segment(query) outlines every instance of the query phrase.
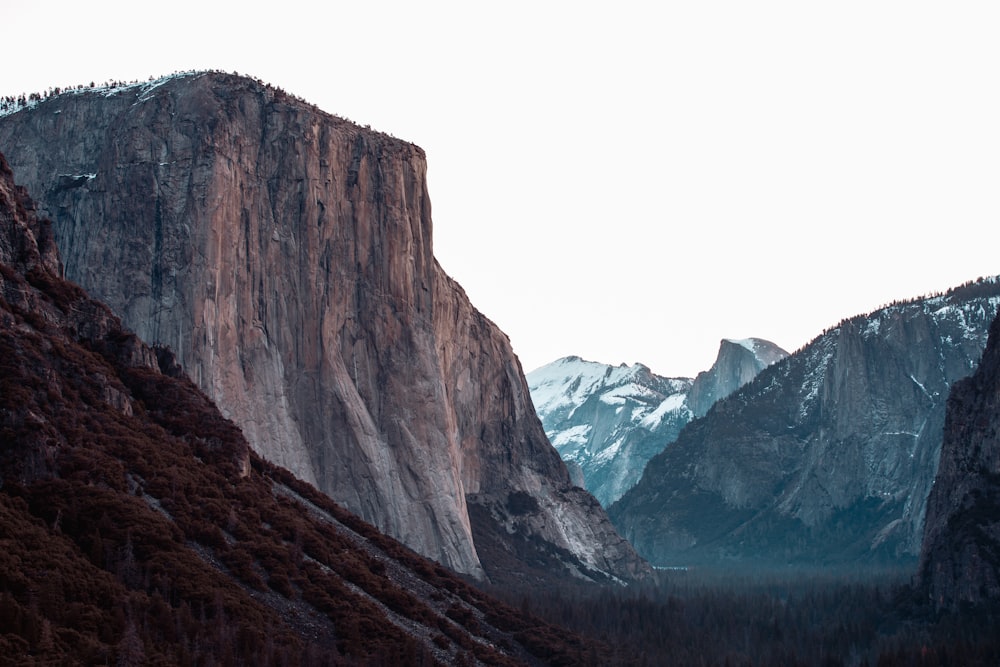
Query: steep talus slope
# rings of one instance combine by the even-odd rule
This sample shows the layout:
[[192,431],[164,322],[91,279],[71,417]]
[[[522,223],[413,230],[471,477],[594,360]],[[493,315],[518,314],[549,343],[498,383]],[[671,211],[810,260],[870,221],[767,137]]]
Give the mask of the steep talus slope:
[[704,413],[711,404],[747,383],[764,368],[787,355],[777,345],[761,339],[749,339],[742,341],[722,340],[718,357],[710,370],[700,373],[696,379],[661,377],[642,364],[612,366],[569,356],[532,371],[526,376],[536,410],[550,440],[564,460],[580,466],[585,487],[607,508],[637,483],[647,462],[677,438],[682,428],[694,417]]
[[[474,543],[468,501],[482,504],[488,531],[510,531],[516,521],[506,509],[511,493],[527,493],[538,499],[540,515],[524,538],[571,552],[588,568],[611,577],[627,577],[645,568],[598,507],[576,503],[567,470],[552,450],[530,405],[526,384],[506,337],[474,308],[433,259],[425,156],[417,147],[330,116],[275,89],[246,78],[198,72],[116,89],[72,90],[0,119],[0,147],[54,223],[68,275],[110,305],[141,338],[170,346],[195,381],[244,432],[255,450],[305,479],[406,544],[462,572],[482,577],[484,562]],[[612,542],[578,549],[598,533]]]
[[1000,302],[1000,283],[992,278],[955,289],[945,295],[899,304],[845,321],[788,358],[764,370],[754,381],[710,409],[704,418],[691,422],[673,445],[651,461],[638,485],[608,511],[619,528],[653,563],[724,562],[731,561],[844,563],[856,560],[914,558],[919,551],[925,509],[940,450],[945,401],[951,384],[974,370],[986,341],[987,330]]
[[245,438],[184,375],[169,350],[150,348],[125,329],[109,309],[60,277],[61,266],[48,222],[38,217],[24,191],[14,186],[6,161],[0,154],[0,664],[441,665],[608,664],[610,649],[517,612],[472,588],[448,570],[420,556],[339,507],[314,488],[253,454]]
[[1000,316],[991,325],[988,344],[976,373],[953,386],[949,397],[939,467],[928,501],[920,567],[920,580],[936,606],[950,608],[1000,602]]

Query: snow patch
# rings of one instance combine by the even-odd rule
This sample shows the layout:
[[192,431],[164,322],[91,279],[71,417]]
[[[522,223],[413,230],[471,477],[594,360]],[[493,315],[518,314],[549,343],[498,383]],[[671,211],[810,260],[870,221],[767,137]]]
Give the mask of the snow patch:
[[[532,400],[538,413],[544,415],[563,408],[572,409],[586,401],[589,396],[599,394],[603,396],[605,389],[620,386],[637,373],[646,369],[638,364],[631,367],[623,365],[616,367],[605,364],[583,360],[579,357],[572,356],[563,358],[534,370],[526,375]],[[611,405],[618,405],[624,402],[623,392],[611,392],[609,401],[604,401]]]
[[[151,99],[151,91],[172,80],[184,78],[197,78],[205,75],[207,71],[193,70],[191,71],[179,72],[148,81],[108,85],[83,86],[60,89],[60,93],[37,99],[27,99],[25,105],[18,105],[16,102],[5,109],[0,109],[0,117],[35,108],[47,101],[70,95],[97,94],[107,97],[112,97],[127,92],[136,93],[137,103]],[[60,113],[60,109],[53,112]]]
[[929,393],[924,385],[920,382],[911,374],[910,375],[911,379],[921,390],[925,395],[933,401],[933,396]]
[[618,438],[613,443],[596,454],[592,459],[592,463],[597,464],[611,460],[618,454],[624,442],[624,438]]
[[550,437],[552,445],[558,449],[566,447],[570,445],[585,445],[591,429],[591,425],[578,425],[560,432],[556,433],[554,438]]
[[803,384],[806,392],[800,404],[799,415],[800,418],[805,418],[811,405],[816,401],[821,387],[825,379],[827,368],[834,355],[833,351],[827,350],[820,360],[814,361],[810,364],[811,368]]
[[659,426],[666,416],[674,413],[678,413],[686,408],[687,393],[679,393],[667,397],[658,407],[640,421],[639,426],[650,430],[654,430]]
[[757,353],[757,340],[750,338],[745,339],[725,339],[726,341],[742,347],[746,349],[752,353],[756,355]]

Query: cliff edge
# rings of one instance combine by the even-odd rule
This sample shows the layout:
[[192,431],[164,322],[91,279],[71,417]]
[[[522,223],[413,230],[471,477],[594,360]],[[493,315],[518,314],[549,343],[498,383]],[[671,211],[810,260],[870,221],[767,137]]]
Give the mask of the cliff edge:
[[[217,73],[192,73],[118,88],[70,90],[0,119],[0,147],[53,223],[68,276],[111,307],[144,340],[170,346],[193,379],[243,431],[256,451],[308,481],[390,535],[458,571],[482,578],[485,564],[475,542],[470,514],[485,522],[480,533],[517,535],[571,554],[569,568],[611,578],[635,576],[647,567],[613,529],[597,503],[581,502],[532,409],[523,373],[506,337],[474,307],[433,258],[431,213],[424,152],[415,145],[353,125],[253,79]],[[510,512],[522,492],[537,500],[537,516]]]

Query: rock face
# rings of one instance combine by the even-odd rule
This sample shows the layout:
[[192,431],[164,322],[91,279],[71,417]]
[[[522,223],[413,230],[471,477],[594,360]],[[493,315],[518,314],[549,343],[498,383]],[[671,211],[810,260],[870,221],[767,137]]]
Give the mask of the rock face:
[[920,581],[938,608],[956,608],[1000,600],[1000,316],[991,325],[988,344],[975,374],[955,384],[949,395],[939,467],[928,501],[920,567]]
[[644,556],[656,564],[747,562],[783,564],[789,562],[828,563],[915,558],[919,554],[926,504],[939,458],[945,401],[951,384],[973,371],[986,344],[987,330],[1000,302],[1000,283],[993,278],[954,289],[945,295],[899,304],[842,322],[793,355],[761,372],[750,384],[713,406],[703,418],[690,422],[673,445],[649,462],[641,482],[608,510],[614,522]]
[[739,340],[724,339],[720,344],[720,348],[715,362],[709,370],[698,374],[693,383],[687,397],[688,406],[695,417],[703,417],[711,406],[751,381],[765,368],[789,355],[786,351],[767,340],[756,338]]
[[580,466],[585,487],[607,508],[638,482],[648,461],[676,439],[682,428],[694,417],[704,413],[713,402],[731,393],[750,380],[765,367],[788,355],[777,346],[760,338],[742,341],[722,341],[718,358],[710,370],[699,374],[696,379],[660,377],[641,364],[612,366],[569,356],[530,372],[526,377],[535,407],[550,440],[565,461]]
[[0,153],[0,592],[0,662],[6,665],[46,664],[453,665],[611,664],[611,647],[522,615],[374,529],[313,488],[253,454],[245,438],[187,378],[166,350],[149,348],[124,328],[110,310],[63,279],[49,224],[36,216],[23,190],[14,186],[7,163]]
[[[460,572],[483,577],[483,564],[473,540],[468,502],[479,502],[504,527],[514,520],[503,512],[512,493],[530,493],[544,515],[529,534],[533,539],[574,553],[593,571],[621,578],[643,571],[644,565],[610,527],[600,507],[578,505],[565,467],[549,444],[531,406],[527,386],[507,338],[469,303],[461,288],[445,275],[433,257],[425,156],[417,146],[352,125],[254,80],[221,74],[197,73],[112,89],[72,90],[0,119],[0,147],[54,224],[68,275],[109,305],[142,339],[168,345],[194,380],[244,432],[255,450],[313,484],[387,533]],[[610,541],[578,549],[596,533]]]
[[[18,319],[26,319],[39,328],[50,326],[91,344],[102,352],[111,347],[110,357],[130,367],[151,369],[172,368],[177,364],[170,351],[149,349],[135,335],[122,331],[119,319],[104,304],[91,300],[79,287],[61,279],[63,267],[54,237],[51,222],[37,214],[35,204],[25,189],[14,184],[13,175],[5,157],[0,152],[0,300],[5,309],[2,314],[3,336],[12,341],[31,330],[30,326],[18,326]],[[47,425],[44,418],[30,410],[28,402],[13,399],[27,389],[13,381],[14,372],[2,373],[4,382],[0,389],[7,403],[0,424],[0,441],[5,449],[0,456],[18,458],[22,463],[6,471],[19,469],[13,480],[33,479],[51,474],[53,453],[67,441]],[[101,402],[126,415],[132,415],[133,405],[120,381],[101,371],[94,371],[88,379]],[[14,434],[32,433],[31,450],[7,449],[17,441]],[[8,349],[5,355],[7,363],[25,363],[26,353]],[[40,382],[59,380],[53,371],[39,368]],[[55,387],[49,396],[54,400],[61,392]],[[5,480],[0,474],[0,488]]]

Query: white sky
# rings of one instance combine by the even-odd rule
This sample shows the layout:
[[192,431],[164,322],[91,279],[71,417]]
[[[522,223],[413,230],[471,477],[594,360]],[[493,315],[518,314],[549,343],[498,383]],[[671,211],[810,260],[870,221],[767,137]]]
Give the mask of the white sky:
[[0,0],[7,67],[0,74],[0,95],[110,79],[134,80],[190,69],[217,69],[251,74],[344,117],[414,142],[427,152],[437,258],[479,308],[509,335],[526,371],[571,353],[609,364],[642,362],[660,374],[692,376],[712,364],[720,339],[759,336],[794,351],[841,318],[1000,271],[1000,2],[933,2],[720,0],[577,2],[227,2],[181,0],[165,3]]

